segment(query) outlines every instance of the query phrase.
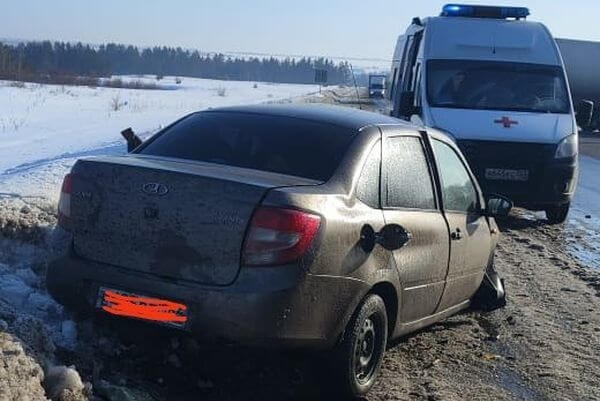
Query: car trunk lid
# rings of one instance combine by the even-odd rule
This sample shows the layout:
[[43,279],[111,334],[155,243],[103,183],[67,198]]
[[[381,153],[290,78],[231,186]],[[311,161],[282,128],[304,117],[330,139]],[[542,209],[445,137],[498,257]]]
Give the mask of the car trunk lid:
[[260,203],[266,192],[273,188],[300,185],[315,185],[321,182],[297,177],[209,163],[185,161],[167,158],[142,156],[126,156],[79,160],[74,167],[72,176],[71,217],[75,252],[84,258],[162,277],[213,285],[227,285],[234,281],[240,268],[241,252],[247,227],[255,209]]

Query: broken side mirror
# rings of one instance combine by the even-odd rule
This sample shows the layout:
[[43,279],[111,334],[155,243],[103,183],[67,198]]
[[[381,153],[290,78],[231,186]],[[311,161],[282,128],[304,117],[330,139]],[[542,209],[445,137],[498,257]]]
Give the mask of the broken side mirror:
[[141,145],[142,141],[134,132],[130,127],[120,132],[122,133],[121,134],[125,139],[127,143],[127,152],[129,153],[131,152],[140,145]]
[[513,202],[509,199],[501,195],[493,194],[487,197],[486,208],[486,215],[492,217],[507,217],[509,214],[513,206]]
[[594,106],[594,102],[587,100],[581,100],[578,104],[576,111],[576,121],[579,127],[584,129],[588,128],[591,124],[593,116]]

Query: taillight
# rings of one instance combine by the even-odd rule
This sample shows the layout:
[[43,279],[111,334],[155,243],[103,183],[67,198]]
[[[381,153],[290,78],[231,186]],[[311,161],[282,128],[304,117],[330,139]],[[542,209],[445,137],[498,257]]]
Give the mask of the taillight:
[[254,214],[245,240],[243,252],[243,266],[260,266],[290,264],[299,260],[306,252],[312,243],[318,232],[321,218],[317,215],[296,210],[271,207],[259,207]]
[[67,174],[64,178],[62,186],[61,191],[58,208],[58,223],[64,228],[69,228],[70,224],[71,214],[71,203],[72,181],[72,174]]

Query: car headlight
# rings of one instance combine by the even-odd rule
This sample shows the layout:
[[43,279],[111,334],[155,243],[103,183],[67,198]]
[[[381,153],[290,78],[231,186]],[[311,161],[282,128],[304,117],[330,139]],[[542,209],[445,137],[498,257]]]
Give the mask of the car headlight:
[[565,138],[561,141],[559,143],[555,153],[555,158],[559,159],[560,158],[567,158],[576,156],[578,153],[578,144],[577,135],[573,134]]

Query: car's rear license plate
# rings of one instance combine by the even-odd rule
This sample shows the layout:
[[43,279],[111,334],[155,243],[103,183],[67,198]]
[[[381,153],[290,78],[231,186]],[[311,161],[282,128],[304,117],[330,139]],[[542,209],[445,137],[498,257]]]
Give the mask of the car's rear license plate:
[[510,169],[490,168],[485,169],[485,178],[488,180],[494,180],[517,181],[528,181],[529,177],[529,170],[525,169]]
[[101,287],[99,289],[96,307],[108,313],[114,315],[139,319],[180,328],[184,328],[188,320],[188,308],[186,305],[172,301],[136,294],[114,289]]

